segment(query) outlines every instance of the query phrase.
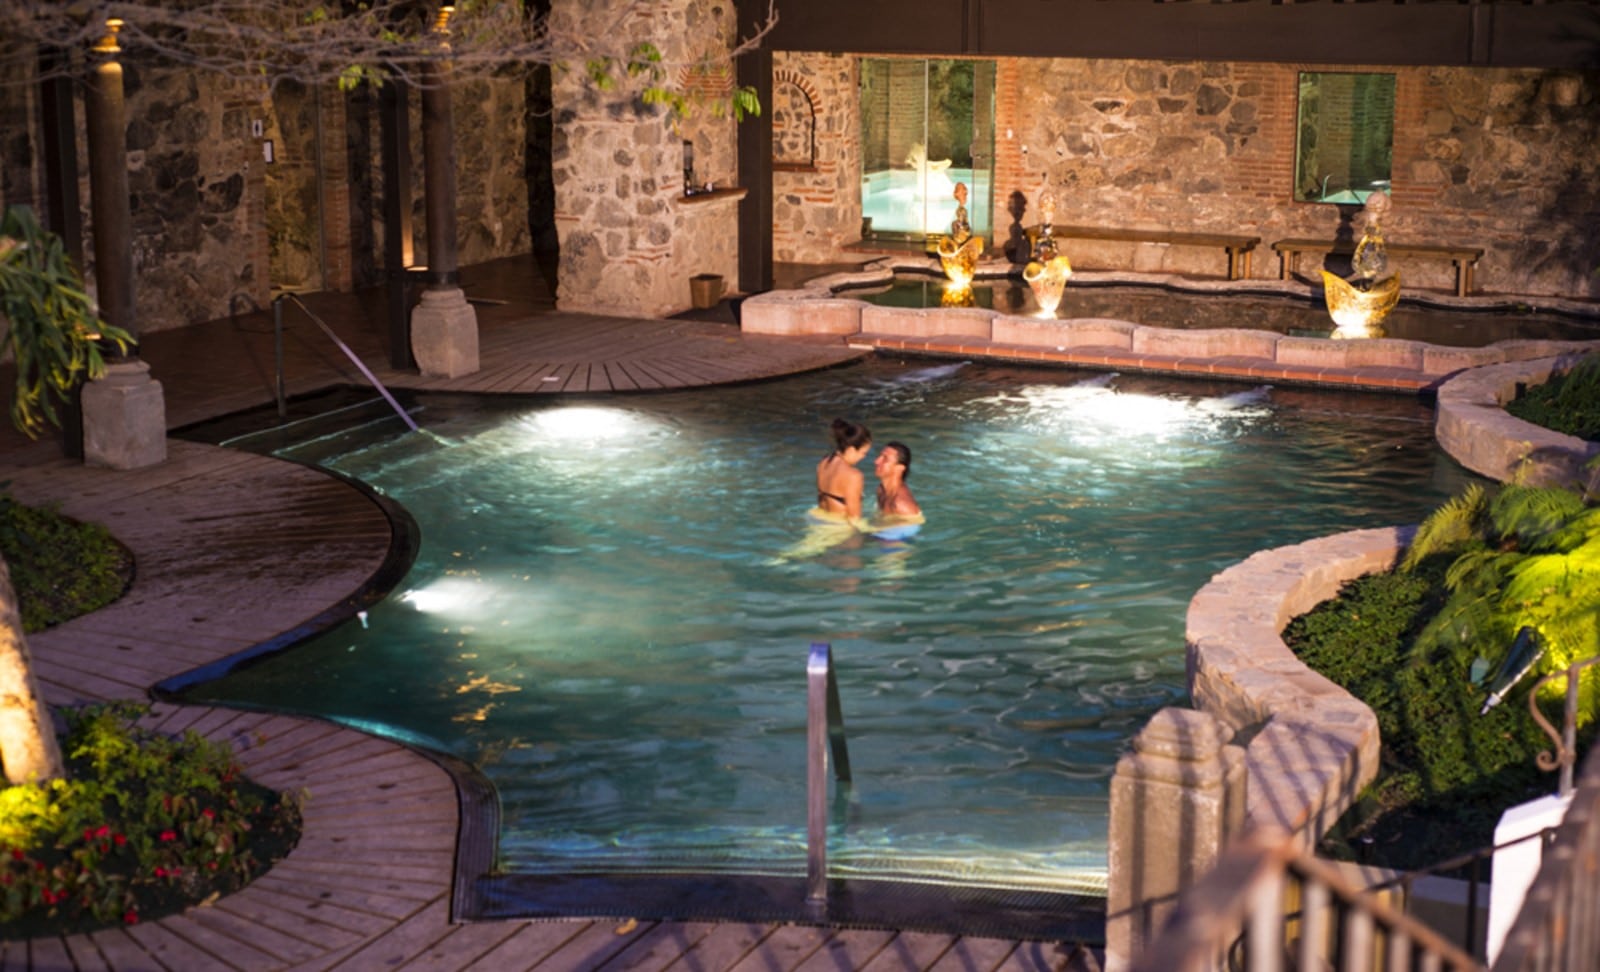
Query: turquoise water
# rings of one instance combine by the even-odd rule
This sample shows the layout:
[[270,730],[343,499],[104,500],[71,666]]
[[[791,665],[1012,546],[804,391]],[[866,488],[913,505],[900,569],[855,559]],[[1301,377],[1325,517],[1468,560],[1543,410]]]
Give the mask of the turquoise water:
[[[1211,575],[1257,550],[1347,529],[1414,522],[1468,478],[1433,445],[1431,409],[1410,399],[986,366],[876,361],[782,381],[707,391],[539,402],[423,397],[414,416],[433,436],[403,434],[396,419],[283,451],[361,479],[404,504],[421,524],[421,555],[399,588],[367,615],[188,695],[318,714],[448,752],[482,767],[502,799],[501,855],[508,870],[549,873],[633,870],[804,874],[805,660],[811,641],[833,644],[855,781],[830,843],[830,863],[840,872],[1090,891],[1104,886],[1107,778],[1126,741],[1156,709],[1185,699],[1183,627],[1188,600]],[[859,537],[826,551],[800,552],[829,419],[847,415],[914,449],[912,484],[929,517],[921,534],[901,545]]]

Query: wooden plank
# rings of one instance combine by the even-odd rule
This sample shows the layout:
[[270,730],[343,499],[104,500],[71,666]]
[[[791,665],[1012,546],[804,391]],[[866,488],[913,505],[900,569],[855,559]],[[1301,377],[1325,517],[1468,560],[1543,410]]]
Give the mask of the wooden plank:
[[931,968],[957,940],[954,935],[907,932],[901,932],[867,964],[862,967],[862,972],[898,972],[909,969],[920,970]]
[[499,946],[516,933],[520,926],[517,922],[495,921],[450,926],[446,935],[405,965],[406,972],[454,972],[468,966]]
[[796,968],[796,972],[831,972],[838,969],[858,969],[867,964],[885,948],[895,936],[895,932],[878,930],[839,930],[826,943]]
[[138,970],[158,969],[162,967],[139,942],[122,929],[109,929],[91,933],[87,937],[97,952],[102,955],[109,966],[121,972],[134,972]]
[[602,967],[611,958],[650,930],[654,923],[636,922],[596,921],[562,944],[560,948],[549,954],[537,965],[537,972],[591,972]]
[[354,933],[364,939],[384,933],[392,926],[393,922],[383,917],[348,907],[342,898],[336,899],[333,894],[323,895],[324,889],[310,888],[302,889],[299,895],[286,893],[264,885],[261,878],[249,885],[248,892],[261,898],[263,903],[277,908],[289,914],[332,925],[340,929]]
[[324,953],[326,949],[301,937],[289,934],[235,913],[211,907],[189,909],[183,913],[181,922],[174,922],[175,928],[182,935],[186,927],[215,937],[211,940],[221,944],[230,939],[247,944],[281,963],[305,961]]
[[755,949],[778,927],[771,924],[739,923],[717,923],[711,932],[692,945],[684,954],[679,964],[685,969],[721,972],[734,966]]
[[74,968],[66,943],[60,937],[32,938],[27,942],[29,967],[40,970],[68,970]]
[[581,921],[539,921],[523,923],[514,934],[497,947],[480,956],[465,968],[474,972],[522,972],[538,967],[546,957],[562,948],[595,923]]
[[325,922],[302,910],[289,910],[272,903],[269,897],[253,895],[247,890],[224,897],[213,906],[216,911],[233,915],[245,921],[295,937],[315,947],[320,954],[365,940],[361,934]]
[[343,972],[384,972],[401,967],[414,956],[427,952],[452,931],[448,921],[448,901],[442,899],[350,953],[337,967]]
[[929,968],[929,972],[992,972],[1011,955],[1016,946],[1015,942],[999,939],[962,937]]
[[124,932],[138,943],[160,967],[173,970],[233,969],[246,968],[229,961],[225,957],[208,951],[174,931],[167,920],[154,923],[144,923],[125,927]]
[[806,926],[791,925],[781,927],[765,938],[736,964],[730,967],[728,972],[788,972],[803,962],[825,944],[833,933],[828,929]]
[[659,922],[643,935],[636,938],[619,954],[605,964],[606,972],[660,972],[675,963],[715,928],[714,922]]
[[1100,972],[1103,964],[1083,946],[1068,943],[1025,941],[1018,943],[1015,951],[997,968],[996,972]]
[[118,966],[114,965],[96,946],[91,938],[86,935],[63,936],[61,940],[70,955],[70,963],[67,967],[80,972],[119,972]]

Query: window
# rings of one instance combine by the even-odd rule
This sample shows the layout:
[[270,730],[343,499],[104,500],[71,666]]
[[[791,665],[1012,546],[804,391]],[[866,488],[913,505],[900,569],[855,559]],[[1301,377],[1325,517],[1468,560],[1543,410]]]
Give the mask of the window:
[[1299,76],[1294,200],[1306,202],[1361,204],[1372,192],[1390,190],[1394,122],[1395,78],[1393,74],[1303,72]]

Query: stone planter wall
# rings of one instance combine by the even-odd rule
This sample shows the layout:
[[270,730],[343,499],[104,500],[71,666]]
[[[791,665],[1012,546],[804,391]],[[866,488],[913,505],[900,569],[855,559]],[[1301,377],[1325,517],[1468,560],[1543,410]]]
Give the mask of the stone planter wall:
[[1463,465],[1477,473],[1501,481],[1520,479],[1531,484],[1572,486],[1600,481],[1600,468],[1586,468],[1600,456],[1600,445],[1526,422],[1507,413],[1502,406],[1516,397],[1519,385],[1537,385],[1548,381],[1552,374],[1565,373],[1580,357],[1568,354],[1474,369],[1447,380],[1438,390],[1435,436],[1441,446]]
[[1346,580],[1391,568],[1410,538],[1410,528],[1389,528],[1346,533],[1259,553],[1215,576],[1190,602],[1186,632],[1188,679],[1193,708],[1215,715],[1237,732],[1247,732],[1246,763],[1248,775],[1247,827],[1269,827],[1289,833],[1308,850],[1377,774],[1379,742],[1377,721],[1370,708],[1298,660],[1279,636],[1290,620],[1336,594]]

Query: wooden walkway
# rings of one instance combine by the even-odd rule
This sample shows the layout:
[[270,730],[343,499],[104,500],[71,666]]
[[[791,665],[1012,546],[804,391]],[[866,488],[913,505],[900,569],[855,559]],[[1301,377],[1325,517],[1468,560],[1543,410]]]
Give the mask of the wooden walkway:
[[[510,970],[671,969],[692,972],[872,969],[999,970],[1098,969],[1096,955],[1072,945],[889,931],[851,931],[795,925],[595,920],[450,922],[449,905],[459,816],[455,782],[438,764],[405,746],[316,720],[214,708],[157,704],[149,718],[162,731],[192,730],[235,744],[250,775],[266,785],[306,793],[304,837],[289,857],[240,893],[168,918],[93,934],[2,943],[0,972],[15,970]],[[23,503],[56,503],[70,516],[104,523],[135,552],[134,585],[118,603],[29,638],[46,696],[55,705],[106,699],[145,699],[150,685],[277,637],[351,603],[385,562],[391,537],[388,520],[365,494],[311,469],[247,454],[171,439],[168,462],[142,471],[101,471],[61,457],[56,443],[28,443],[10,431],[0,436],[0,481]],[[744,337],[727,324],[564,315],[513,301],[481,312],[483,371],[455,382],[427,382],[380,367],[381,340],[357,298],[318,295],[307,300],[384,378],[395,384],[505,393],[664,388],[759,378],[839,363],[860,354],[838,344]],[[169,425],[178,426],[272,400],[272,334],[264,315],[150,335],[143,350],[166,394]],[[292,394],[361,378],[320,333],[303,321],[288,330],[286,373]]]

